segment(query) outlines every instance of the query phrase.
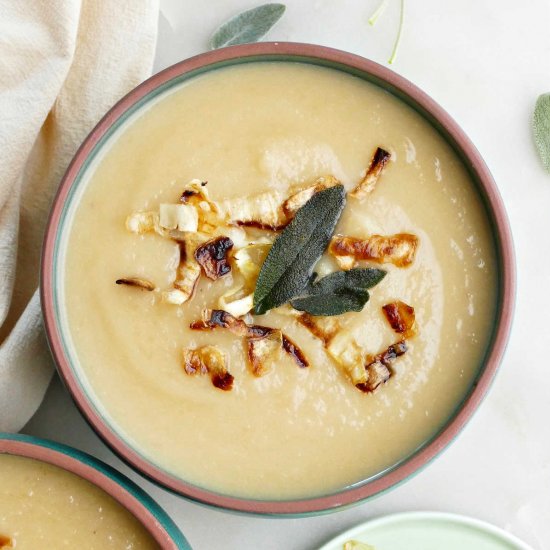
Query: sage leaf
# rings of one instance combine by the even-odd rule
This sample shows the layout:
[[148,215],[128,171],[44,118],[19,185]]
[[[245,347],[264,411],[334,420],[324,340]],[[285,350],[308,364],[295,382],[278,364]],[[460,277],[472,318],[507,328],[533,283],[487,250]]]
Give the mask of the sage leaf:
[[291,300],[291,306],[300,311],[304,311],[312,315],[332,316],[352,311],[361,311],[370,297],[368,290],[380,282],[386,275],[386,271],[370,268],[365,269],[354,269],[347,271],[339,271],[331,274],[308,286],[305,291],[307,295]]
[[219,27],[212,36],[210,40],[211,49],[216,49],[227,46],[247,43],[256,42],[263,38],[282,16],[286,8],[285,4],[275,3],[268,3],[242,12],[228,20]]
[[368,290],[356,289],[345,289],[339,292],[328,295],[321,294],[319,295],[312,295],[292,300],[291,304],[293,308],[310,314],[316,316],[328,316],[339,315],[351,311],[360,312],[370,297]]
[[258,277],[254,294],[254,313],[261,314],[286,302],[300,294],[308,284],[315,264],[326,249],[346,202],[346,194],[343,185],[337,185],[317,193],[302,207],[298,210],[294,218],[276,239],[263,264]]
[[533,118],[533,129],[535,142],[539,155],[546,170],[550,172],[550,92],[539,96],[536,103]]

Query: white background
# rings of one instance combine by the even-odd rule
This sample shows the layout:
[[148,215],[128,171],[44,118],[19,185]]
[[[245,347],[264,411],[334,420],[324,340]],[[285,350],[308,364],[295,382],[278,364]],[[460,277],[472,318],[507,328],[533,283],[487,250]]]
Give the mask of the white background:
[[[312,549],[340,531],[369,518],[397,511],[429,509],[461,513],[487,520],[513,532],[538,549],[550,549],[550,175],[543,170],[533,147],[530,123],[536,96],[550,90],[550,0],[422,0],[407,0],[403,42],[393,69],[425,90],[455,118],[478,147],[492,171],[508,209],[515,241],[518,267],[518,297],[513,331],[507,354],[491,392],[462,435],[441,457],[403,486],[356,508],[322,517],[303,519],[260,519],[211,510],[172,496],[133,475],[106,449],[81,418],[57,380],[51,385],[45,403],[24,431],[58,440],[92,453],[119,468],[151,492],[177,522],[195,549]],[[268,39],[311,42],[343,49],[385,64],[389,57],[398,21],[399,0],[389,0],[388,8],[374,29],[366,22],[380,0],[287,0],[287,12]],[[206,49],[209,35],[225,18],[258,3],[254,0],[163,0],[155,71]]]

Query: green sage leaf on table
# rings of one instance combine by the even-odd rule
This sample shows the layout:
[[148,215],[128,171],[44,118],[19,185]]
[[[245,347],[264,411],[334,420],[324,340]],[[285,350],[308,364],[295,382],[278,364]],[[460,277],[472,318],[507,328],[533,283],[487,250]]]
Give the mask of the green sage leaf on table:
[[332,316],[352,311],[361,311],[370,297],[368,290],[379,283],[386,275],[385,271],[372,268],[352,269],[348,271],[340,271],[329,274],[305,288],[305,296],[291,300],[291,304],[295,309],[306,312],[312,315]]
[[539,96],[536,103],[534,112],[533,121],[534,140],[543,164],[546,170],[550,172],[550,92]]
[[231,18],[221,25],[211,38],[210,43],[211,49],[216,49],[227,46],[247,43],[256,42],[263,38],[282,16],[286,8],[284,4],[276,3],[268,3],[245,11]]
[[300,295],[309,282],[313,268],[327,247],[333,232],[346,202],[346,194],[343,185],[337,185],[317,193],[301,208],[297,212],[294,218],[276,239],[263,264],[258,277],[254,294],[254,313],[262,314],[285,303],[291,299]]

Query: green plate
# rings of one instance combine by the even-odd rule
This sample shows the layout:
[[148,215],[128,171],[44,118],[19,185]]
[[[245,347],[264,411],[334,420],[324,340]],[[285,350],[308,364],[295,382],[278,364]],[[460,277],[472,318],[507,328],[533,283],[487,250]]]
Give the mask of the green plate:
[[368,521],[349,530],[335,538],[320,548],[320,550],[342,550],[345,541],[354,540],[372,545],[375,550],[533,550],[531,547],[499,528],[479,520],[458,515],[435,512],[410,512],[391,515]]

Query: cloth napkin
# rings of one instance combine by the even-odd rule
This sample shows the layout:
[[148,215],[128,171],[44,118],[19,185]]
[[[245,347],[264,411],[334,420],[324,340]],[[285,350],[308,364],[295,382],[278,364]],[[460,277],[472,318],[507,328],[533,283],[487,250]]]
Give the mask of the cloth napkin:
[[150,74],[155,50],[159,0],[0,0],[0,431],[19,431],[40,404],[54,369],[42,327],[39,296],[37,291],[41,245],[49,208],[59,182],[71,158],[82,141],[108,108]]

